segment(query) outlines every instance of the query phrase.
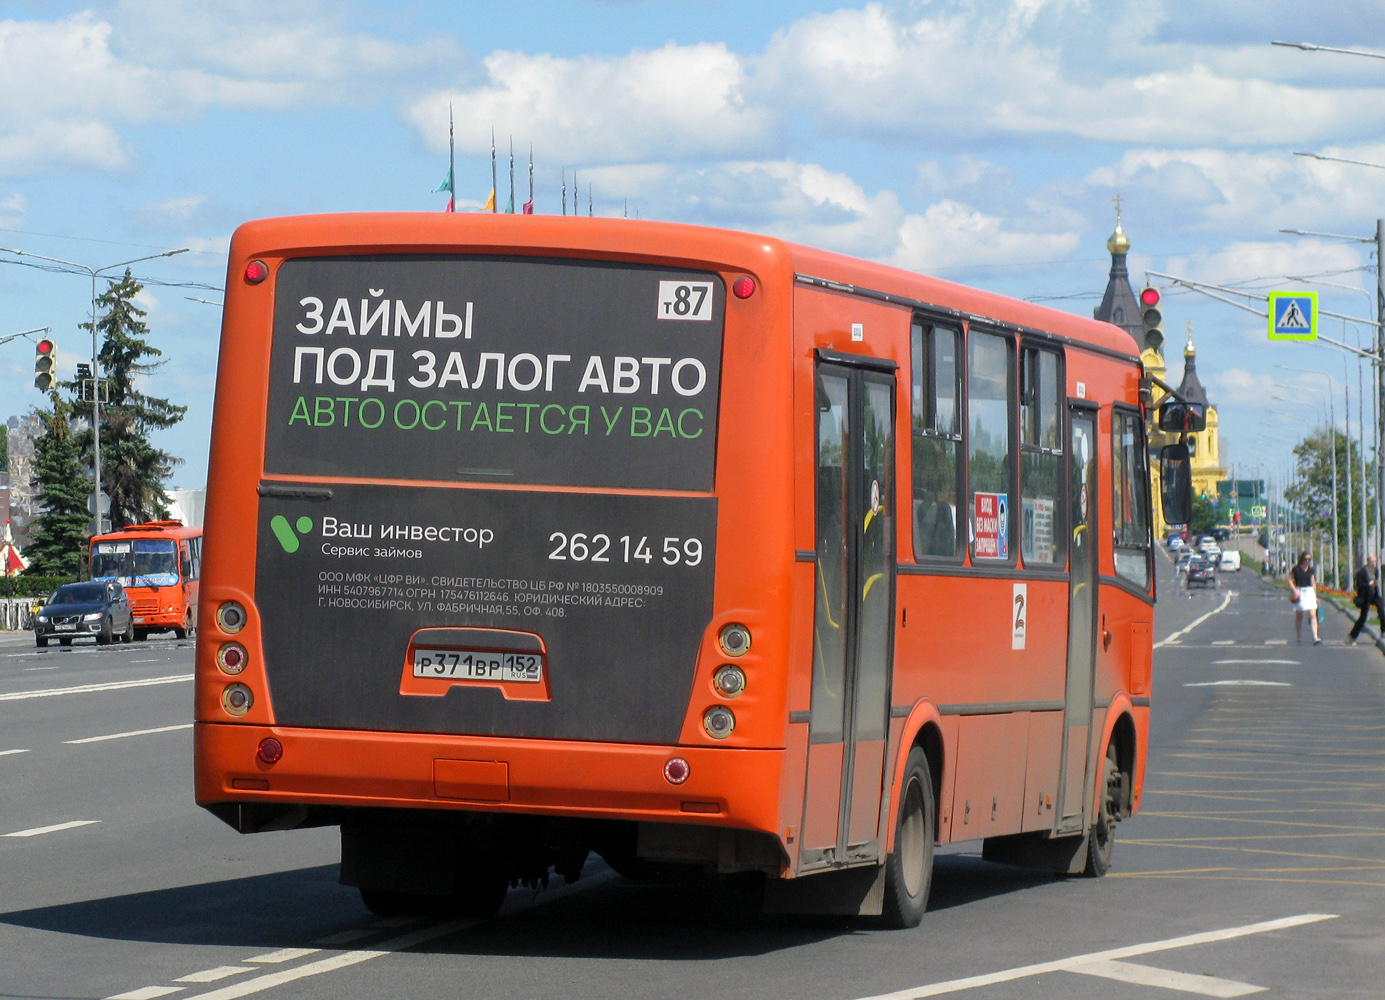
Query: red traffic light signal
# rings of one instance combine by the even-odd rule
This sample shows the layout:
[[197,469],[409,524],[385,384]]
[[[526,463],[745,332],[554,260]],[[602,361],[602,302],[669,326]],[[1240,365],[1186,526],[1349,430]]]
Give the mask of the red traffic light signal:
[[56,344],[51,338],[44,338],[36,343],[35,374],[34,385],[42,391],[50,391],[57,384],[57,371]]
[[1161,297],[1159,291],[1153,287],[1145,287],[1140,294],[1141,304],[1146,307],[1159,305]]

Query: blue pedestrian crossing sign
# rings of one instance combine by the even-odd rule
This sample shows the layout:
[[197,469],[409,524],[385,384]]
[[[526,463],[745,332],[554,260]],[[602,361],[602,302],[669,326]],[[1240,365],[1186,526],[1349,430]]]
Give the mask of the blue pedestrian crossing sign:
[[1269,293],[1268,319],[1269,323],[1269,340],[1279,340],[1312,341],[1317,339],[1317,292],[1282,291]]

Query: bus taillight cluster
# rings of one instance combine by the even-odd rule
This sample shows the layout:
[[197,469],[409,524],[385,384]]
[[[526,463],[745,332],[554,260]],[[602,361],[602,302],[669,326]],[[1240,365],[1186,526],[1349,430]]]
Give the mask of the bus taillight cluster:
[[[714,690],[722,697],[732,699],[741,694],[747,686],[747,676],[740,666],[725,663],[714,672],[712,682]],[[713,705],[704,711],[702,721],[704,730],[711,738],[719,740],[728,738],[734,731],[736,724],[735,715],[729,707],[724,705]],[[749,630],[742,624],[729,624],[721,629],[718,639],[721,650],[727,656],[740,657],[750,649],[752,640]]]

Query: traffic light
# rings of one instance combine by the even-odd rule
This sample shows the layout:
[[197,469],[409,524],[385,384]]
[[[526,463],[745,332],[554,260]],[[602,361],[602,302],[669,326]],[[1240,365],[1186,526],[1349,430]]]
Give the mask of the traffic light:
[[1155,287],[1144,287],[1139,296],[1145,347],[1161,351],[1164,340],[1162,312],[1160,308],[1161,298],[1160,292]]
[[46,337],[39,340],[36,345],[35,372],[34,385],[41,390],[48,391],[54,387],[57,381],[57,367],[56,344],[51,338]]

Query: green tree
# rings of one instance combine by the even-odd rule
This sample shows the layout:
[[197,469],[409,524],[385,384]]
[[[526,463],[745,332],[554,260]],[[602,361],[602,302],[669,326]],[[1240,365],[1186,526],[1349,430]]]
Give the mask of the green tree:
[[[1358,538],[1362,531],[1360,503],[1360,482],[1361,454],[1356,442],[1339,433],[1333,435],[1326,426],[1316,429],[1294,447],[1296,482],[1285,490],[1285,497],[1291,507],[1303,515],[1309,528],[1330,533],[1332,528],[1333,506],[1332,446],[1328,437],[1335,437],[1337,480],[1337,498],[1338,544],[1345,557],[1347,542],[1347,503],[1351,504],[1354,533]],[[1367,528],[1374,525],[1375,463],[1367,461]],[[1347,468],[1351,470],[1351,491],[1349,500],[1347,493]],[[1349,572],[1355,567],[1343,567]]]
[[[120,281],[111,280],[105,293],[97,300],[100,313],[97,330],[103,339],[99,357],[103,374],[108,381],[109,398],[102,406],[101,444],[102,488],[110,497],[110,517],[115,527],[166,517],[169,501],[163,485],[182,460],[154,446],[148,437],[152,431],[170,428],[182,419],[188,408],[172,404],[168,399],[145,395],[137,387],[165,362],[147,360],[162,357],[162,352],[148,341],[147,312],[134,303],[142,287],[127,270]],[[93,461],[93,436],[88,429],[77,439],[88,466]],[[79,401],[75,410],[91,424],[92,404]],[[91,331],[89,322],[81,328]]]
[[62,402],[53,392],[53,411],[38,411],[44,422],[44,431],[35,441],[33,476],[37,490],[35,505],[43,511],[34,520],[25,554],[30,562],[25,574],[71,577],[80,575],[85,563],[85,537],[90,518],[87,506],[91,485],[82,467],[80,449],[69,420],[71,406]]
[[1190,536],[1195,536],[1209,533],[1219,522],[1219,510],[1211,504],[1212,497],[1204,495],[1194,497],[1191,517],[1188,524],[1188,529]]

